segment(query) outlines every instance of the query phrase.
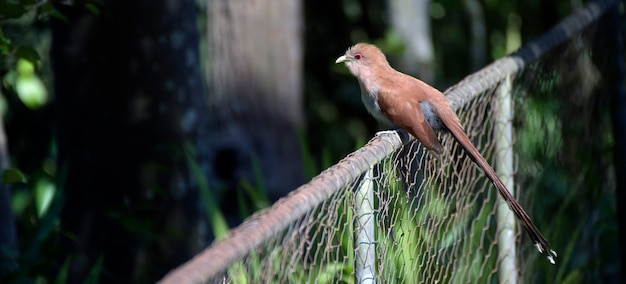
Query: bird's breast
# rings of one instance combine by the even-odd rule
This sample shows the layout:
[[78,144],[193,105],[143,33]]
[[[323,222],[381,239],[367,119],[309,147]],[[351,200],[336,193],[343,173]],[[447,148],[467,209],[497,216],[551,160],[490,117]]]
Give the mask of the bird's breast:
[[361,98],[364,105],[369,113],[378,121],[386,126],[393,126],[393,124],[383,113],[377,101],[379,89],[375,87],[368,90],[361,84]]

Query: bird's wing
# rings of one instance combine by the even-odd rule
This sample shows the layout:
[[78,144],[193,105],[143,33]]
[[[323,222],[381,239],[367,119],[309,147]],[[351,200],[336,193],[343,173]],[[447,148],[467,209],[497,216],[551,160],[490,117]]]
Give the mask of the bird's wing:
[[[397,126],[406,130],[425,146],[425,147],[434,152],[437,156],[443,154],[443,147],[438,140],[435,132],[426,119],[419,103],[418,96],[405,97],[398,95],[407,92],[413,92],[416,90],[406,90],[403,88],[397,88],[401,85],[396,84],[394,88],[386,88],[382,85],[378,94],[378,103],[382,111],[389,120]],[[407,116],[406,113],[413,113],[414,115]]]

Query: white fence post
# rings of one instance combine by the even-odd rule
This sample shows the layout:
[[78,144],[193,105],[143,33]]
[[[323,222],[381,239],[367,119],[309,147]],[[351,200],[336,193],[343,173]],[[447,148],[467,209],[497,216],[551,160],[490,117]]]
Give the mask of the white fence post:
[[[497,91],[495,111],[496,169],[498,175],[504,184],[514,196],[514,155],[513,151],[514,137],[512,122],[514,113],[513,104],[511,97],[512,85],[512,80],[511,76],[507,76],[501,83]],[[518,273],[516,253],[516,220],[513,213],[508,206],[502,197],[498,194],[496,202],[497,211],[496,215],[497,221],[498,259],[498,277],[499,283],[516,284],[518,279]]]
[[355,215],[358,223],[356,227],[355,258],[355,270],[357,283],[368,284],[372,284],[376,283],[375,277],[376,269],[375,246],[375,225],[374,204],[373,167],[369,167],[371,168],[365,173],[361,183],[355,193],[354,204]]

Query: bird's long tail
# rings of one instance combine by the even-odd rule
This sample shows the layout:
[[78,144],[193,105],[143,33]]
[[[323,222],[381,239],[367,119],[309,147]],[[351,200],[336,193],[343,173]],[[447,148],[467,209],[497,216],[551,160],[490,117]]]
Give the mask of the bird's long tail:
[[471,142],[459,123],[445,123],[449,130],[465,150],[475,163],[479,165],[484,171],[489,179],[490,179],[515,215],[522,226],[536,246],[540,253],[545,254],[551,263],[555,264],[557,254],[551,247],[548,241],[541,233],[534,224],[531,219],[519,203],[507,189],[506,187],[489,164]]

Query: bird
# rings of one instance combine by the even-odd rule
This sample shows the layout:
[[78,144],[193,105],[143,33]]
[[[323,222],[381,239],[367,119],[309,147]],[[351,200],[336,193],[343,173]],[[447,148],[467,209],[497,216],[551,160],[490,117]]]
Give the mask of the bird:
[[394,125],[407,131],[429,150],[438,159],[444,152],[444,148],[437,139],[436,131],[449,132],[462,147],[468,155],[485,173],[504,199],[540,253],[545,255],[551,264],[556,264],[557,253],[551,247],[547,240],[536,227],[527,213],[509,191],[493,169],[473,144],[465,132],[458,117],[449,104],[442,92],[422,81],[409,75],[397,71],[390,65],[382,51],[374,45],[366,43],[358,43],[347,49],[346,53],[335,60],[335,64],[344,63],[352,74],[357,78],[360,86],[362,100],[367,110],[376,120],[386,125]]

